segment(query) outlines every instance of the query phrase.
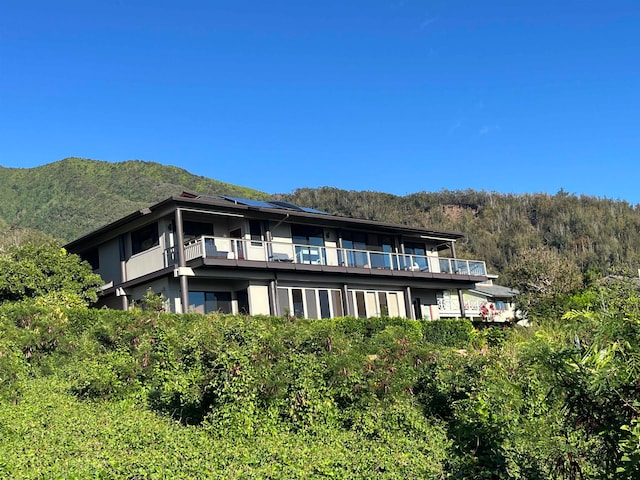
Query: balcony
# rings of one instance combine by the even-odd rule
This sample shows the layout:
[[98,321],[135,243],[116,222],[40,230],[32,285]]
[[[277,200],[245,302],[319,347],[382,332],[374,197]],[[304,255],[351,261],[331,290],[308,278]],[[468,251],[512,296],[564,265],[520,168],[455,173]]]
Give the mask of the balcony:
[[[486,276],[486,264],[481,261],[406,254],[310,245],[303,245],[281,242],[271,242],[206,236],[202,236],[188,242],[185,246],[186,262],[199,258],[284,263],[299,265],[314,265],[383,270],[407,271],[474,276]],[[172,249],[167,252],[167,257],[174,257]]]

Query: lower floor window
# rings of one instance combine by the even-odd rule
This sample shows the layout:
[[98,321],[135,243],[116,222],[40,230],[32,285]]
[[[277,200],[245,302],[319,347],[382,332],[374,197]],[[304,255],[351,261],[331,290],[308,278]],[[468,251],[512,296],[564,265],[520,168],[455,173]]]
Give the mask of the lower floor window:
[[340,290],[287,288],[281,287],[278,290],[278,306],[280,315],[293,315],[298,318],[332,318],[344,316],[342,305],[342,295]]
[[402,292],[379,291],[349,290],[349,304],[353,311],[354,315],[360,318],[381,317],[393,317],[406,316],[401,313],[400,300]]
[[193,292],[189,292],[189,311],[196,313],[210,313],[214,312],[225,313],[232,313],[232,303],[231,292],[201,292],[195,291]]

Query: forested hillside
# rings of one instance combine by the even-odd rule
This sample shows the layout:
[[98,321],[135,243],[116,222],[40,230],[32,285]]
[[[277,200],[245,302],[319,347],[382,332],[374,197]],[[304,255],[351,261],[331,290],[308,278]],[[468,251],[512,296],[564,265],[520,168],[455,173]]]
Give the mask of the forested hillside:
[[75,158],[68,158],[57,162],[30,169],[0,168],[0,228],[5,224],[15,227],[25,227],[40,230],[54,237],[67,241],[145,206],[173,195],[178,195],[184,190],[203,193],[236,195],[254,198],[266,198],[267,194],[250,189],[191,174],[183,169],[150,162],[134,161],[115,163]]
[[[584,272],[594,268],[605,272],[613,268],[634,271],[640,266],[640,208],[623,201],[571,195],[561,191],[554,195],[535,193],[520,195],[468,190],[460,191],[420,192],[404,196],[368,191],[349,191],[328,187],[314,189],[306,188],[271,196],[336,214],[466,233],[466,238],[458,247],[458,255],[486,260],[491,272],[501,273],[525,250],[540,247],[551,248],[576,265]],[[147,162],[135,161],[116,163],[71,158],[33,169],[0,169],[0,229],[6,232],[8,227],[25,227],[42,231],[51,236],[67,241],[122,216],[184,190],[209,194],[225,194],[256,198],[268,198],[270,194],[193,175],[183,169]]]

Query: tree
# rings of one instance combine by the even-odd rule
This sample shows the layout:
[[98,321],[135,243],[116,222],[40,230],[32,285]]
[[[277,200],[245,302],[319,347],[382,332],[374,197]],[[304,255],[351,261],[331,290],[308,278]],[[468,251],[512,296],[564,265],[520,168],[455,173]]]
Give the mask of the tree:
[[0,254],[0,303],[50,295],[65,295],[76,296],[86,303],[91,303],[97,301],[97,289],[103,282],[99,275],[93,273],[91,266],[76,255],[67,253],[66,250],[52,243],[47,244],[30,244],[10,247],[4,252]]
[[519,253],[504,274],[512,286],[520,291],[518,302],[519,308],[534,318],[551,318],[557,314],[562,314],[566,297],[580,287],[582,283],[580,272],[577,266],[569,259],[560,255],[557,251],[544,247],[538,247],[525,250]]

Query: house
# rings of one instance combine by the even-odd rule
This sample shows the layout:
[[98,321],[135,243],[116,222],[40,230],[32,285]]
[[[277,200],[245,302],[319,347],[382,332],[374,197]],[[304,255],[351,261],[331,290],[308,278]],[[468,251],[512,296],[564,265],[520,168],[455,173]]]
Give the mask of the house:
[[505,286],[494,284],[492,280],[497,279],[497,275],[489,275],[486,281],[477,283],[473,288],[462,292],[464,312],[461,310],[460,303],[457,299],[457,292],[444,290],[438,294],[438,309],[440,318],[454,318],[465,317],[475,322],[492,323],[514,323],[521,319],[515,303],[518,291]]
[[184,193],[135,212],[69,243],[66,248],[89,262],[104,281],[100,304],[112,308],[127,309],[150,289],[166,298],[166,310],[173,312],[214,312],[283,315],[311,318],[327,318],[343,316],[372,317],[385,315],[412,318],[439,318],[442,292],[456,292],[452,300],[464,312],[463,291],[477,289],[476,284],[488,281],[484,261],[456,258],[455,245],[461,234],[337,216],[284,202],[252,200],[228,196],[210,196]]

